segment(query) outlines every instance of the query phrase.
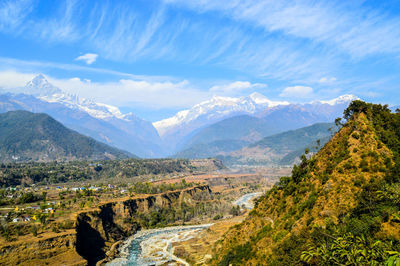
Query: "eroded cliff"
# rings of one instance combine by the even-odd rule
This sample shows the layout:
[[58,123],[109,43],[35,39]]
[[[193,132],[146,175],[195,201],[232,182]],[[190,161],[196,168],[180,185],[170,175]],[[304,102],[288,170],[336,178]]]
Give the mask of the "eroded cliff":
[[187,204],[191,202],[194,195],[202,192],[211,193],[209,186],[199,186],[180,191],[176,191],[140,198],[130,199],[122,201],[111,202],[100,206],[97,210],[81,213],[77,216],[76,229],[76,251],[91,264],[103,259],[108,255],[107,252],[114,243],[125,238],[130,235],[134,234],[141,227],[135,218],[138,213],[145,213],[155,205],[163,209],[168,209],[176,205],[177,206],[183,203]]
[[9,265],[23,264],[28,265],[46,265],[54,263],[60,263],[68,265],[93,265],[101,261],[113,256],[116,250],[116,243],[133,234],[142,227],[139,216],[159,209],[165,211],[182,205],[191,205],[196,196],[202,194],[211,194],[210,186],[204,185],[177,191],[173,191],[159,194],[126,199],[122,199],[100,205],[98,208],[86,211],[82,211],[76,215],[75,228],[61,233],[50,233],[37,237],[31,237],[4,245],[0,247],[0,264]]

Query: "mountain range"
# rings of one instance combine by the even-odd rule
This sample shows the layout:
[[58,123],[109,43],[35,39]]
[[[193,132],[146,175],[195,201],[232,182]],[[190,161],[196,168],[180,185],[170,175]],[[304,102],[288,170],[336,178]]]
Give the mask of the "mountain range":
[[[118,107],[96,102],[67,93],[48,82],[45,76],[39,75],[22,87],[13,89],[12,92],[0,94],[0,112],[4,112],[16,110],[25,110],[37,113],[46,113],[69,128],[107,144],[127,151],[140,157],[149,158],[184,155],[186,150],[195,150],[199,147],[214,147],[215,143],[219,151],[228,152],[240,149],[267,136],[323,122],[333,122],[336,117],[340,116],[351,101],[358,98],[353,95],[345,95],[329,101],[316,101],[305,104],[295,104],[283,101],[272,101],[259,93],[253,93],[249,96],[236,98],[215,96],[208,100],[200,103],[187,110],[180,111],[175,116],[153,123],[144,120],[131,113],[123,114]],[[204,153],[199,150],[197,158]],[[217,155],[212,152],[211,156]]]
[[[282,104],[278,103],[274,104],[269,103],[270,107],[249,108],[245,109],[250,113],[235,116],[220,120],[212,124],[190,132],[188,137],[185,142],[181,143],[181,147],[174,156],[186,158],[198,158],[201,156],[213,157],[240,149],[269,136],[276,134],[309,126],[319,123],[332,123],[336,118],[341,116],[344,110],[352,100],[359,99],[355,96],[351,95],[345,95],[329,101],[315,101],[311,103],[303,104]],[[204,119],[199,116],[169,127],[170,132],[174,129],[181,133],[184,131],[179,131],[180,128],[185,128],[185,124],[190,124],[187,128],[193,127],[193,124],[204,124]],[[211,107],[207,112],[205,107],[203,109],[204,117],[213,118],[214,111]],[[172,142],[169,135],[161,136]],[[256,99],[260,99],[262,96],[258,94]],[[238,110],[240,107],[230,109]],[[308,143],[301,143],[304,145],[310,144]],[[205,106],[210,106],[207,102]],[[154,126],[159,126],[156,122]],[[245,100],[241,102],[249,102]],[[253,105],[257,102],[253,101]]]
[[80,134],[67,128],[46,114],[33,113],[26,111],[19,110],[0,114],[0,162],[7,162],[45,161],[86,160],[121,159],[135,157],[131,154],[117,149]]

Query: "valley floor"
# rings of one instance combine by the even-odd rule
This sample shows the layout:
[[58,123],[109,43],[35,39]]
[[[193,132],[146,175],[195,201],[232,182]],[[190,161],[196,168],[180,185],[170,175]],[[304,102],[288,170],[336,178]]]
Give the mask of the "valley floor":
[[[76,221],[81,214],[90,213],[96,214],[99,206],[118,206],[127,201],[136,199],[142,201],[152,196],[160,198],[161,193],[173,193],[195,186],[208,186],[211,190],[210,197],[204,194],[194,195],[189,199],[184,196],[185,200],[189,205],[177,209],[191,214],[183,220],[179,220],[180,214],[176,212],[177,218],[170,223],[161,216],[155,221],[153,215],[158,211],[150,209],[143,209],[136,218],[143,228],[148,227],[152,228],[186,224],[213,224],[206,229],[182,232],[179,240],[172,243],[174,258],[190,264],[204,264],[211,257],[213,244],[221,237],[228,228],[242,221],[248,210],[237,211],[234,202],[247,193],[262,192],[268,190],[276,181],[279,177],[285,174],[285,169],[273,169],[269,171],[247,174],[212,173],[194,174],[180,174],[175,176],[139,177],[138,181],[126,179],[118,180],[122,183],[106,184],[107,180],[92,181],[90,185],[82,183],[67,183],[45,186],[38,186],[26,189],[6,190],[4,196],[11,195],[9,202],[16,202],[17,204],[2,206],[2,224],[0,242],[0,264],[24,264],[46,265],[57,259],[67,265],[75,265],[85,264],[86,258],[76,251]],[[46,196],[46,201],[18,204],[21,196],[29,193]],[[165,241],[169,236],[161,240],[150,240],[148,247],[156,245],[160,247],[153,250],[149,248],[144,252],[150,254],[165,251]],[[132,221],[119,218],[118,223],[125,227]],[[109,251],[115,241],[107,241],[104,248]],[[164,215],[168,215],[169,211],[163,211]]]

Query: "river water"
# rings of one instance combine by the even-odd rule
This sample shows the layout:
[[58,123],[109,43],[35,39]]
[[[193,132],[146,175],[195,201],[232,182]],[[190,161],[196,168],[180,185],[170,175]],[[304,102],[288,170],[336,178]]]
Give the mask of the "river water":
[[[106,265],[114,266],[127,265],[132,266],[141,265],[164,265],[170,261],[170,251],[169,249],[170,243],[174,243],[184,241],[194,237],[203,230],[211,226],[213,224],[204,224],[202,225],[166,227],[167,228],[141,230],[126,240],[120,249],[120,258],[117,258]],[[243,206],[248,209],[253,209],[253,199],[261,195],[263,193],[257,192],[247,194],[241,197],[232,204]],[[172,260],[176,262],[167,265],[190,265],[172,254]]]
[[[155,229],[142,230],[126,240],[120,250],[121,257],[114,260],[107,264],[108,265],[116,266],[123,265],[163,265],[169,262],[170,259],[169,248],[170,243],[174,243],[189,240],[206,228],[210,227],[213,224],[203,224],[205,225],[185,226],[180,226]],[[172,265],[189,265],[186,262],[172,254],[172,260],[176,262],[169,264]]]
[[256,193],[252,193],[246,194],[244,195],[234,202],[233,203],[233,204],[241,206],[243,206],[248,209],[252,209],[254,206],[253,199],[257,197],[261,196],[262,193],[260,192],[254,192]]

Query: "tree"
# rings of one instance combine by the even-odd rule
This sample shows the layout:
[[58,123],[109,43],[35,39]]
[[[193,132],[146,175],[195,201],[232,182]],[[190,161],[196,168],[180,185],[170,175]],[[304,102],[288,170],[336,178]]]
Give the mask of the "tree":
[[354,100],[356,101],[352,101],[348,107],[348,108],[345,109],[344,113],[344,117],[347,121],[354,113],[360,113],[362,112],[366,114],[368,110],[371,106],[372,105],[364,102],[365,101],[358,100]]
[[39,216],[39,220],[42,225],[45,225],[47,221],[47,215],[45,214],[40,214]]
[[38,234],[38,228],[34,225],[33,227],[32,225],[31,231],[34,237],[35,235],[35,238]]
[[43,191],[45,192],[42,192],[42,198],[43,202],[46,202],[47,192]]

